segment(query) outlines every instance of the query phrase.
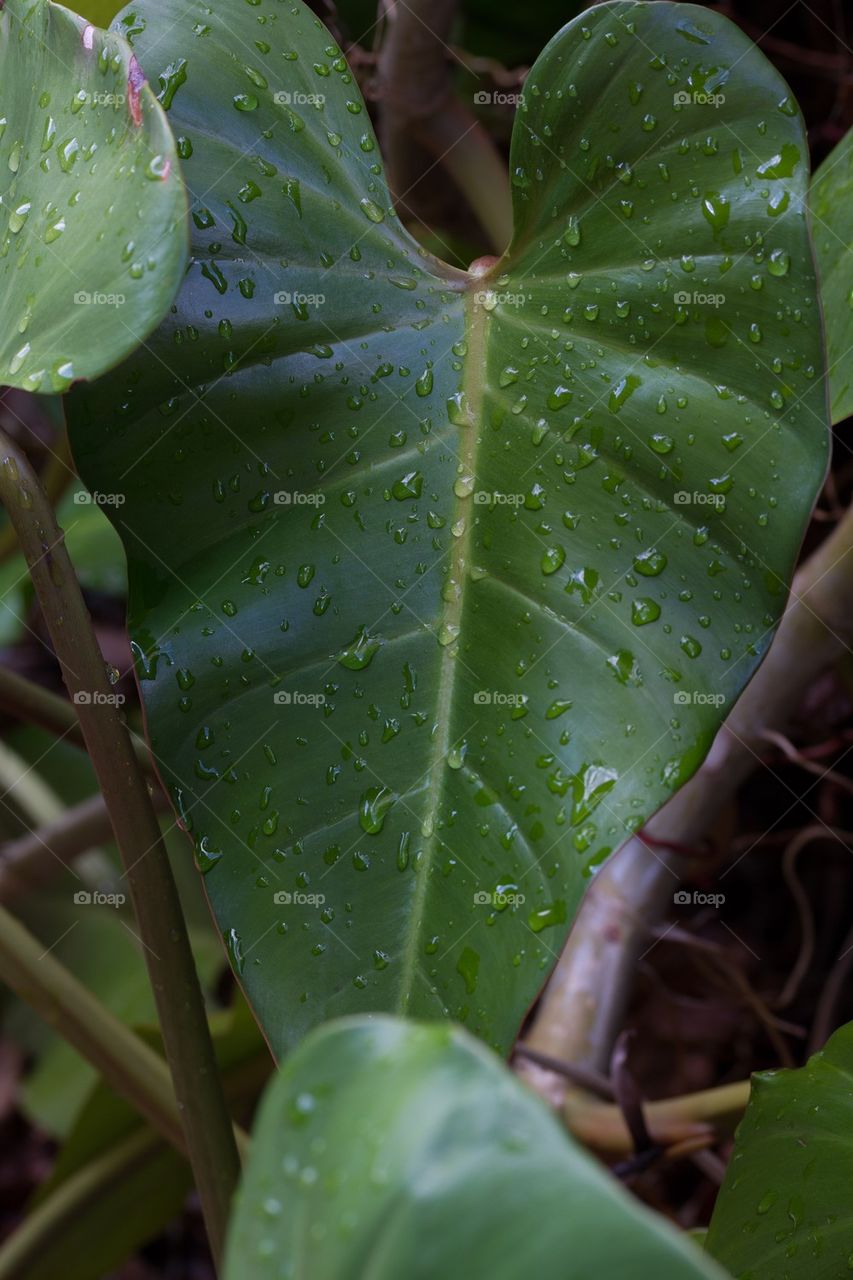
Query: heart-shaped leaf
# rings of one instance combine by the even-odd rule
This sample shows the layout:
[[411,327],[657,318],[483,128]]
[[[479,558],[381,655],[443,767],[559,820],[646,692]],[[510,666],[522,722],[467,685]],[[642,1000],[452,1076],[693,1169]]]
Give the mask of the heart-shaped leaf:
[[113,511],[130,559],[131,623],[152,743],[195,844],[209,895],[248,995],[276,1051],[337,1012],[383,1009],[460,1019],[497,1046],[507,1046],[558,953],[590,872],[691,774],[770,641],[807,514],[824,470],[827,438],[815,279],[804,215],[808,160],[801,122],[779,77],[743,34],[716,13],[687,5],[601,4],[563,29],[530,72],[512,146],[517,235],[502,263],[459,273],[427,256],[396,222],[363,101],[329,32],[301,5],[256,4],[212,11],[198,0],[143,0],[121,19],[178,132],[193,200],[193,264],[175,309],[144,353],[69,402],[75,454],[88,485],[127,500]]
[[324,1280],[435,1280],[465,1280],[473,1274],[511,1280],[528,1273],[546,1280],[628,1275],[634,1280],[693,1280],[724,1275],[688,1238],[628,1196],[591,1157],[574,1145],[549,1112],[489,1051],[459,1029],[381,1019],[347,1019],[312,1033],[268,1088],[255,1126],[252,1151],[230,1233],[225,1268],[226,1280],[265,1280],[322,1276]]
[[822,1051],[814,1055],[802,1069],[760,1073],[754,1076],[749,1106],[737,1132],[734,1152],[716,1203],[706,1241],[706,1249],[736,1276],[765,1280],[836,1280],[850,1271],[853,1254],[853,1212],[849,1190],[853,1176],[853,1022],[836,1031]]
[[853,250],[853,130],[850,130],[815,172],[812,183],[811,200],[813,231],[820,276],[821,292],[824,314],[833,422],[840,422],[853,413]]
[[95,377],[114,366],[142,342],[161,319],[179,285],[186,259],[186,200],[170,128],[124,38],[98,30],[63,7],[44,0],[7,0],[0,14],[0,383],[40,392],[65,390],[74,379]]

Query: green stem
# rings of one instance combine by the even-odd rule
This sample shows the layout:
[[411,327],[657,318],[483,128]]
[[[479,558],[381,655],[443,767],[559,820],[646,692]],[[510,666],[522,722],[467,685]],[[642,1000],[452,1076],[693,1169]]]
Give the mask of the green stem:
[[4,982],[23,1000],[32,1007],[91,1063],[98,1069],[112,1088],[134,1106],[166,1140],[186,1155],[187,1149],[180,1112],[167,1066],[163,1059],[104,1006],[4,908],[0,906],[0,973]]
[[187,1144],[214,1259],[221,1259],[232,1195],[239,1175],[239,1160],[216,1063],[202,996],[180,904],[159,825],[128,730],[115,703],[106,668],[55,515],[24,453],[0,433],[0,495],[16,530],[60,665],[109,811],[115,837],[122,856],[158,1012],[165,1049],[186,1134]]
[[[158,1134],[149,1128],[142,1128],[126,1136],[106,1151],[97,1153],[31,1208],[26,1217],[0,1248],[0,1280],[26,1280],[37,1261],[50,1256],[51,1249],[62,1249],[64,1241],[76,1231],[89,1214],[96,1214],[105,1197],[115,1185],[127,1181],[133,1174],[162,1155],[164,1150]],[[256,1099],[270,1073],[271,1061],[267,1052],[238,1062],[223,1071],[226,1096],[237,1105]]]
[[[33,723],[86,751],[87,747],[81,726],[71,704],[64,698],[6,668],[0,667],[0,710],[27,723]],[[146,744],[134,735],[132,739],[134,752],[142,768],[148,773],[157,777]]]
[[[691,1094],[643,1104],[643,1113],[651,1137],[663,1146],[669,1146],[695,1138],[733,1129],[745,1110],[749,1100],[751,1080],[743,1080]],[[574,1136],[586,1146],[611,1156],[629,1154],[635,1147],[621,1108],[616,1105],[589,1102],[575,1094],[569,1094],[564,1110],[567,1126]]]
[[[61,867],[70,865],[77,857],[112,840],[112,828],[109,814],[101,794],[97,792],[80,803],[63,811],[55,819],[0,846],[0,902],[8,903],[15,897],[31,891],[36,887],[52,880]],[[155,806],[167,806],[165,797],[159,790],[152,798]]]

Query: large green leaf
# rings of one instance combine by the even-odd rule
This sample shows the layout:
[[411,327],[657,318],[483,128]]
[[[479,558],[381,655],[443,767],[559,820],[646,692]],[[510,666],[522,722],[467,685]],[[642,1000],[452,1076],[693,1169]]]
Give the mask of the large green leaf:
[[634,1280],[683,1280],[723,1276],[690,1240],[632,1199],[594,1160],[571,1141],[548,1110],[489,1051],[458,1028],[415,1024],[382,1017],[344,1020],[314,1032],[287,1061],[267,1091],[255,1124],[252,1150],[230,1231],[225,1266],[226,1280],[314,1280],[400,1280],[466,1280],[474,1274],[509,1280],[528,1274],[547,1280],[578,1280],[625,1275]]
[[823,303],[833,422],[839,422],[853,413],[853,254],[853,130],[850,130],[817,170],[812,181],[811,203],[814,240],[821,281],[821,298]]
[[186,259],[186,199],[170,129],[126,42],[47,0],[7,0],[0,14],[0,383],[42,392],[64,390],[74,379],[94,377],[115,365],[145,339],[164,314],[178,286]]
[[734,1152],[716,1203],[706,1241],[707,1250],[742,1280],[839,1280],[853,1268],[853,1212],[850,1189],[853,1179],[853,1022],[835,1032],[822,1051],[814,1055],[802,1069],[764,1072],[754,1076],[749,1106],[737,1132]]
[[339,1012],[379,1009],[457,1018],[496,1045],[507,1046],[561,946],[590,871],[689,776],[769,643],[806,517],[825,467],[826,429],[816,288],[804,212],[808,157],[801,122],[778,75],[743,35],[716,13],[685,5],[602,4],[562,30],[531,71],[511,150],[517,230],[508,258],[486,275],[454,271],[422,253],[395,221],[365,108],[337,47],[305,7],[267,1],[212,11],[197,0],[144,0],[118,20],[169,108],[192,194],[193,264],[175,310],[143,353],[69,402],[74,452],[88,486],[127,498],[112,510],[129,555],[131,623],[152,743],[194,838],[208,893],[246,990],[276,1051]]

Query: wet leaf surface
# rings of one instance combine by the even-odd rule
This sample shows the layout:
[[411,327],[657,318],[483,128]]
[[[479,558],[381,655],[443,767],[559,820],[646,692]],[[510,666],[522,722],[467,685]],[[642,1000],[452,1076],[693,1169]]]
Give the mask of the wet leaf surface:
[[0,346],[0,383],[37,392],[63,391],[76,379],[93,378],[114,366],[142,342],[162,318],[179,285],[186,257],[186,199],[169,126],[126,42],[47,0],[8,0],[0,9]]
[[419,1025],[382,1018],[349,1019],[313,1033],[288,1061],[265,1095],[230,1235],[225,1268],[226,1280],[267,1280],[322,1275],[325,1280],[391,1280],[404,1275],[414,1280],[465,1280],[474,1273],[512,1280],[528,1271],[544,1278],[630,1275],[635,1280],[722,1280],[723,1273],[689,1240],[628,1196],[591,1157],[573,1144],[548,1109],[485,1048],[458,1028]]
[[800,1069],[762,1072],[754,1075],[750,1103],[737,1133],[734,1151],[714,1209],[706,1243],[707,1250],[735,1275],[757,1280],[835,1280],[850,1271],[853,1257],[853,1225],[849,1192],[853,1163],[853,1024],[848,1024],[833,1034],[826,1046]]
[[193,260],[177,304],[149,345],[107,379],[70,397],[74,454],[88,487],[122,497],[110,508],[129,555],[131,627],[152,743],[187,829],[236,972],[277,1052],[329,1016],[376,1009],[454,1018],[505,1049],[556,958],[590,873],[690,775],[771,640],[807,515],[824,472],[827,438],[818,303],[803,209],[809,170],[801,121],[781,79],[744,35],[715,13],[687,5],[601,4],[555,36],[529,75],[511,149],[517,234],[506,259],[463,274],[429,258],[396,222],[366,110],[340,51],[305,7],[268,1],[212,12],[200,3],[145,0],[118,19],[169,115],[191,193]]

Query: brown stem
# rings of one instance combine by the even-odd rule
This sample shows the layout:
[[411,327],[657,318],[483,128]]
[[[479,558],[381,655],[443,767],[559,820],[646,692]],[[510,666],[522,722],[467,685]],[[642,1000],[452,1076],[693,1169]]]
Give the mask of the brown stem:
[[[27,723],[34,723],[83,750],[87,748],[81,725],[71,703],[66,699],[50,691],[7,668],[0,666],[0,710]],[[140,738],[133,736],[132,740],[134,752],[142,769],[153,778],[157,777],[147,746]]]
[[97,774],[123,861],[158,1011],[163,1038],[214,1258],[221,1258],[231,1199],[239,1173],[239,1160],[214,1055],[203,1000],[178,896],[156,815],[126,725],[121,717],[85,604],[52,509],[25,454],[0,432],[0,496],[17,532],[71,700],[75,705],[83,736]]
[[[759,763],[767,731],[784,732],[814,680],[845,653],[853,634],[853,509],[796,573],[789,603],[768,654],[721,729],[705,762],[694,776],[647,825],[644,831],[628,840],[595,877],[587,893],[566,946],[545,992],[526,1043],[543,1054],[603,1071],[607,1069],[613,1043],[621,1025],[637,964],[689,864],[671,848],[699,848],[721,812]],[[533,1085],[552,1096],[563,1093],[556,1078],[540,1069],[524,1071]]]
[[378,69],[382,107],[380,131],[389,183],[398,205],[405,207],[405,196],[440,161],[445,165],[489,236],[497,253],[503,253],[512,235],[512,208],[506,165],[487,131],[479,124],[473,112],[456,98],[452,80],[453,52],[449,42],[457,7],[457,0],[407,0],[389,10],[388,33],[379,56]]
[[[52,446],[41,470],[41,480],[52,506],[55,507],[75,476],[67,434],[63,425],[56,425]],[[0,564],[8,559],[19,549],[14,526],[10,523],[0,529]],[[26,427],[25,423],[19,418],[22,426]]]

